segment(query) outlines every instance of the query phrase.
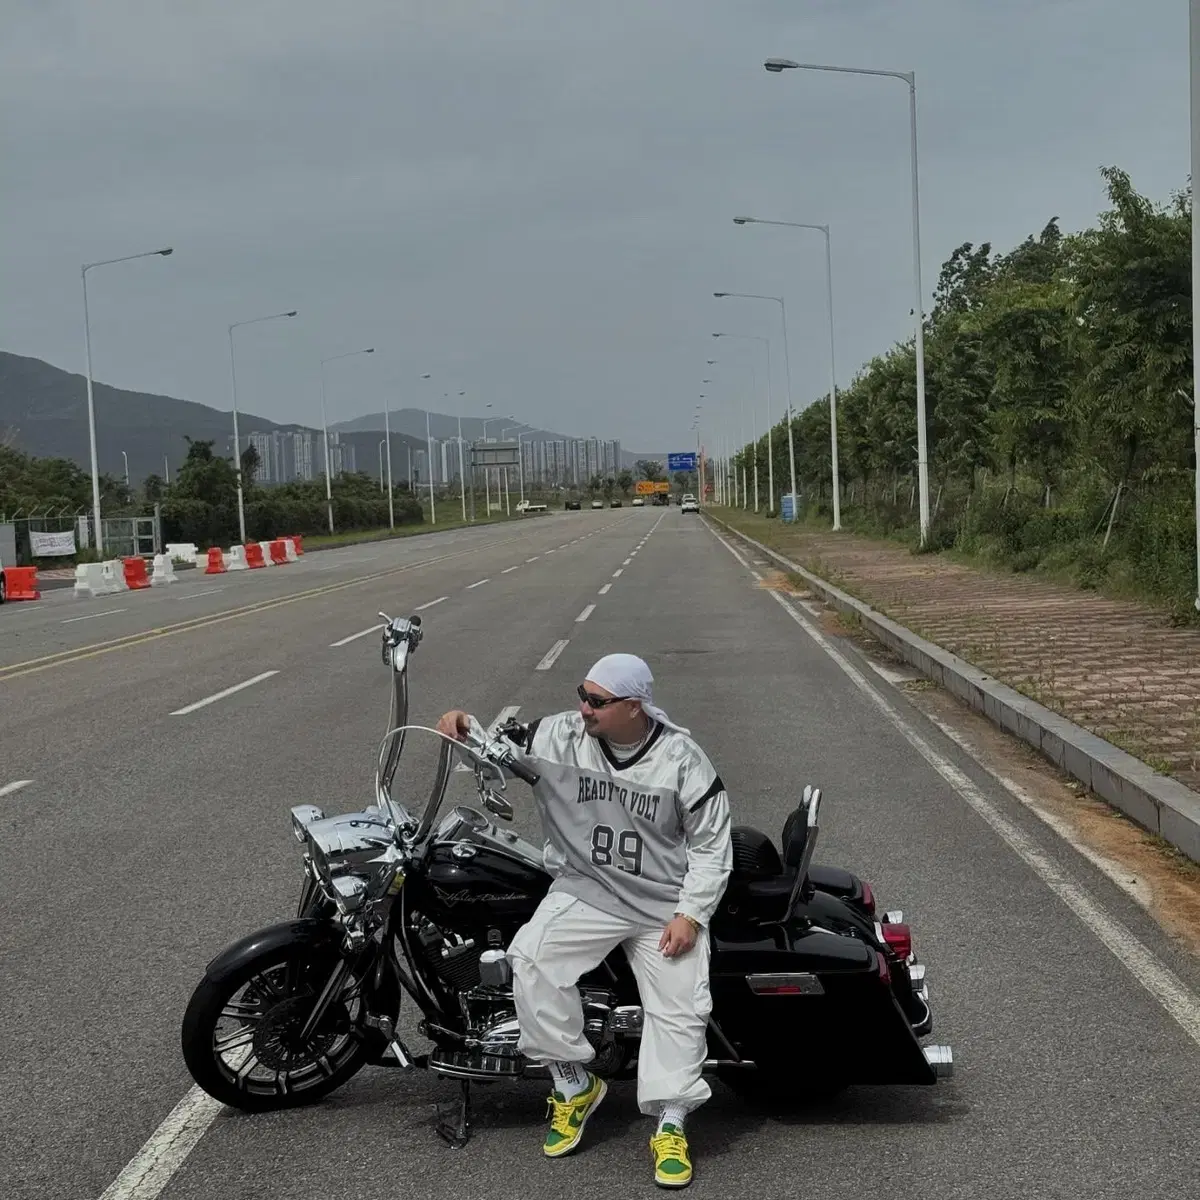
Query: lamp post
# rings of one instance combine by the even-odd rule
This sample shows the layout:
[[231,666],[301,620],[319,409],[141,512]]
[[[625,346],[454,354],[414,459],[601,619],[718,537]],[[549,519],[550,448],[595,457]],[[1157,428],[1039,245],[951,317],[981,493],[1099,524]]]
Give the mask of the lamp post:
[[128,460],[127,454],[125,450],[121,450],[121,454],[124,462],[124,475],[126,487],[128,489],[130,485],[130,480]]
[[381,492],[385,487],[385,480],[383,458],[383,452],[386,439],[380,439],[378,446],[379,468],[379,476],[380,480],[379,485]]
[[825,241],[826,259],[827,302],[829,322],[830,374],[831,462],[833,509],[833,531],[840,531],[840,483],[838,459],[836,377],[834,316],[832,280],[830,225],[768,220],[749,217],[734,217],[734,223],[739,225],[756,224],[815,230],[822,233]]
[[[766,419],[768,459],[768,509],[774,509],[773,443],[771,413],[771,380],[770,339],[764,336],[758,335],[732,334],[724,332],[718,332],[711,335],[715,338],[728,337],[758,341],[764,345],[766,353],[767,384],[766,389]],[[759,508],[758,490],[757,441],[755,435],[755,512]],[[754,380],[754,389],[757,390],[756,373],[752,367],[752,376]]]
[[747,298],[772,301],[780,304],[783,330],[785,354],[785,378],[787,391],[788,411],[787,423],[791,494],[793,498],[794,512],[797,501],[793,423],[794,416],[792,390],[790,374],[790,354],[785,299],[781,297],[739,293],[715,292],[715,298]]
[[[928,539],[930,520],[923,325],[923,301],[921,280],[917,121],[915,73],[842,67],[823,64],[799,63],[786,59],[768,59],[763,65],[768,72],[779,73],[788,69],[810,70],[869,76],[879,76],[899,79],[907,85],[909,97],[912,237],[916,374],[918,454],[918,483],[920,498],[920,540],[923,547]],[[1197,44],[1193,33],[1193,48]],[[1193,61],[1197,56],[1193,49]]]
[[280,319],[292,318],[297,315],[297,310],[288,311],[234,323],[228,326],[228,335],[230,354],[233,428],[234,444],[234,464],[236,484],[240,542],[245,545],[246,537],[240,443],[240,438],[238,426],[238,405],[233,330],[242,326]]
[[102,551],[103,545],[94,402],[92,360],[90,342],[90,325],[87,286],[87,272],[97,267],[130,261],[153,256],[171,256],[174,248],[167,248],[83,264],[81,268],[81,276],[85,325],[86,384],[93,500],[93,516],[95,543],[98,554]]
[[[1200,170],[1200,0],[1189,0],[1191,167],[1193,181]],[[1193,398],[1195,461],[1196,565],[1197,573],[1195,607],[1200,612],[1200,319],[1193,317]],[[1192,256],[1192,296],[1194,313],[1200,314],[1200,223],[1193,219],[1191,252]]]
[[374,354],[374,347],[327,357],[320,361],[322,423],[324,444],[325,473],[328,525],[330,534],[334,533],[334,525],[331,486],[331,458],[329,446],[326,399],[325,365],[329,362],[365,354]]

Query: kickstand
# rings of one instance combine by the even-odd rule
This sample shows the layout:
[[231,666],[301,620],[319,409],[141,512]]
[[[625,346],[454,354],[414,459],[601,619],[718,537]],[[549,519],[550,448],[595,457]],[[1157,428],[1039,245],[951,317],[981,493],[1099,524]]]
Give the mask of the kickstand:
[[472,1123],[471,1118],[471,1101],[470,1080],[460,1080],[460,1096],[452,1111],[443,1116],[442,1108],[438,1108],[438,1120],[435,1128],[437,1133],[455,1150],[464,1148],[470,1140]]

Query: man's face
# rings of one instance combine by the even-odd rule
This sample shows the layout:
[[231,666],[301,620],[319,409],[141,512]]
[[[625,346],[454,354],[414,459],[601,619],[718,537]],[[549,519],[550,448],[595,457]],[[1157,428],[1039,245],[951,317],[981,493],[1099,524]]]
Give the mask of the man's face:
[[591,736],[619,742],[633,743],[641,734],[643,724],[640,701],[617,698],[610,692],[587,679],[580,687],[579,706],[586,732]]

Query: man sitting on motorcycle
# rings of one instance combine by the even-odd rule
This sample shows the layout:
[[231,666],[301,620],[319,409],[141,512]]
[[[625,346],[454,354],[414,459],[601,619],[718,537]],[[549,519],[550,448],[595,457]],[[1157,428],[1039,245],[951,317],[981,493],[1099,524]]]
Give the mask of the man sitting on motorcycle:
[[[533,721],[520,757],[541,777],[533,792],[546,835],[545,864],[555,881],[540,906],[509,947],[522,1054],[549,1067],[555,1086],[550,1099],[552,1121],[543,1146],[548,1157],[561,1157],[578,1147],[586,1121],[607,1093],[607,1083],[586,1068],[596,1052],[587,1038],[577,981],[623,945],[642,999],[643,1026],[638,1059],[638,1108],[659,1121],[650,1142],[658,1185],[681,1188],[691,1182],[692,1170],[684,1129],[685,1117],[712,1094],[702,1074],[710,1011],[708,925],[725,890],[732,864],[730,807],[724,786],[707,756],[685,730],[652,703],[652,673],[642,658],[614,653],[597,661],[578,690],[579,709]],[[442,716],[438,729],[449,736],[483,732],[475,720],[457,709]]]

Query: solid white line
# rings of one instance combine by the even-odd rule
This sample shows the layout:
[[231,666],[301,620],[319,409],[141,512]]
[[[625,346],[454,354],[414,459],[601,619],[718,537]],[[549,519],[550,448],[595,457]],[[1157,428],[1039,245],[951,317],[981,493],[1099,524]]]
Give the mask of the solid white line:
[[565,649],[568,644],[568,639],[564,639],[556,642],[538,664],[535,669],[541,671],[549,670],[554,664]]
[[586,621],[594,611],[597,606],[594,604],[590,604],[584,608],[576,619],[576,623],[581,623]]
[[225,1106],[201,1090],[198,1086],[193,1086],[163,1121],[135,1156],[102,1194],[99,1200],[155,1200]]
[[224,585],[218,587],[206,588],[202,591],[198,591],[185,596],[176,596],[171,598],[177,601],[185,601],[217,593],[226,590]]
[[60,622],[64,624],[79,622],[115,614],[122,613],[129,610],[122,608],[121,609],[109,610],[68,619]]
[[515,565],[508,568],[502,570],[501,574],[507,574],[519,569],[519,565]]
[[18,780],[0,787],[0,798],[16,792],[32,783],[33,780]]
[[612,587],[612,583],[608,583],[599,588],[599,595],[604,595],[608,593]]
[[330,648],[335,648],[340,647],[379,630],[384,627],[382,623],[378,623],[368,628],[330,644]]
[[924,759],[1109,950],[1195,1042],[1200,1046],[1200,999],[1153,952],[1074,881],[1020,829],[1006,818],[965,773],[939,752],[911,727],[864,675],[779,593],[769,592],[796,624],[822,649]]
[[175,716],[186,715],[243,690],[267,679],[279,673],[277,670],[270,670],[263,673],[178,710],[173,711],[170,715]]
[[448,599],[448,596],[443,596],[418,607],[413,611],[420,612],[439,604]]
[[467,586],[465,590],[472,590],[491,581],[489,578],[485,578]]
[[619,578],[623,573],[623,568],[618,568],[613,574],[613,578]]

